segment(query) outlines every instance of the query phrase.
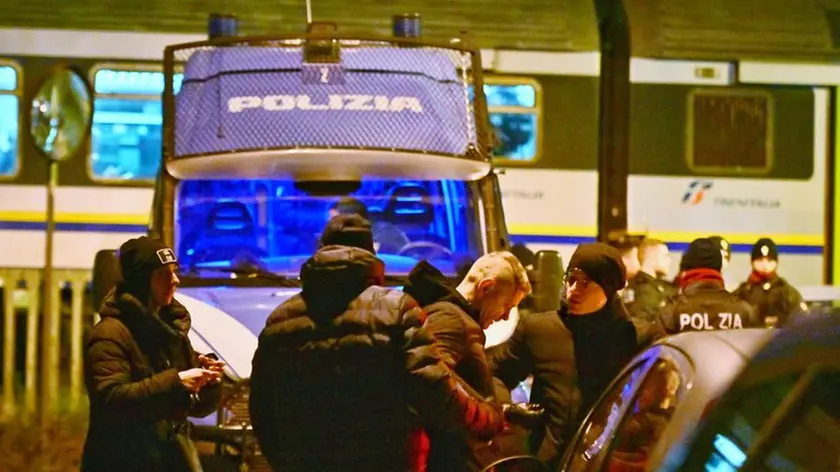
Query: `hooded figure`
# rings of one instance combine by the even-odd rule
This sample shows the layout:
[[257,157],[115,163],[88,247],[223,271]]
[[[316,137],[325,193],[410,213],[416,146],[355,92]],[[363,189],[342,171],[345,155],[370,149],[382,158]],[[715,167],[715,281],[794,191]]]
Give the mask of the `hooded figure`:
[[117,471],[135,472],[191,471],[197,457],[181,446],[188,436],[187,416],[205,416],[216,410],[220,397],[221,363],[207,356],[199,356],[193,349],[187,335],[190,327],[190,314],[172,297],[179,281],[175,271],[177,260],[173,251],[158,240],[141,237],[127,241],[120,247],[119,255],[123,280],[105,298],[99,312],[101,319],[94,328],[85,348],[85,378],[90,404],[90,424],[82,458],[81,471]]
[[739,329],[761,326],[752,308],[726,290],[721,272],[724,258],[719,243],[709,238],[699,238],[691,242],[680,262],[680,293],[670,300],[661,311],[660,316],[661,324],[668,334],[690,331]]
[[798,290],[778,275],[778,264],[779,254],[778,249],[774,241],[768,238],[761,238],[756,242],[751,251],[752,271],[747,281],[743,282],[735,292],[736,296],[747,302],[757,310],[759,317],[766,326],[780,327],[789,323],[794,317],[807,313],[808,308]]
[[289,472],[423,471],[427,444],[422,428],[431,426],[443,429],[462,428],[488,439],[504,426],[500,407],[469,395],[440,357],[433,338],[422,326],[425,316],[415,300],[401,291],[380,286],[384,281],[384,264],[375,256],[369,222],[356,214],[334,216],[321,237],[321,247],[301,268],[302,291],[281,304],[269,316],[252,363],[250,415],[260,448],[274,470]]

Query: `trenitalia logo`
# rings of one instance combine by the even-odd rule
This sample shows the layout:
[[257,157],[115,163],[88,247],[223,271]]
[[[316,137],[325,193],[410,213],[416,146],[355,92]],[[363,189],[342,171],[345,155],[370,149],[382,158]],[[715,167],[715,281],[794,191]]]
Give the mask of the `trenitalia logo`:
[[712,181],[695,180],[690,183],[683,196],[682,203],[690,205],[697,205],[702,202],[707,193],[712,189],[713,185]]
[[393,97],[366,95],[328,95],[326,101],[313,103],[312,97],[306,95],[271,95],[263,97],[253,96],[243,96],[230,98],[227,103],[229,113],[240,113],[250,109],[262,109],[268,111],[290,111],[294,110],[311,111],[341,110],[356,111],[372,111],[398,113],[402,112],[423,113],[423,108],[418,98],[414,97],[397,96]]

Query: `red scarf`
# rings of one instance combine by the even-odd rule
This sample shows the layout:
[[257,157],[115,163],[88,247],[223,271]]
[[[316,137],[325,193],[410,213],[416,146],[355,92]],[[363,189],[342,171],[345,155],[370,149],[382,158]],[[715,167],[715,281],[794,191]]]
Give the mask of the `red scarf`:
[[724,285],[723,278],[720,272],[712,269],[691,269],[693,270],[688,270],[682,273],[680,277],[680,284],[682,289],[685,289],[687,286],[696,282],[716,282],[722,286]]
[[776,276],[775,271],[768,274],[764,274],[756,272],[757,271],[752,271],[748,279],[749,283],[756,285],[762,285],[766,282],[771,281]]

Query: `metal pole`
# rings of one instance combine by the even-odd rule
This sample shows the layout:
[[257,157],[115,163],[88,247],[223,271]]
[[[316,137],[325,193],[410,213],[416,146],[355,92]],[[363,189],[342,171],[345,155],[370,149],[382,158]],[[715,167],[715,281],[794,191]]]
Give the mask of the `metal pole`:
[[34,415],[37,411],[37,384],[39,360],[38,355],[41,298],[39,295],[42,279],[38,271],[28,271],[25,275],[29,304],[27,312],[25,356],[25,389],[24,404],[27,415]]
[[312,15],[311,0],[305,0],[306,10],[307,24],[313,23],[312,22]]
[[17,285],[17,281],[10,271],[3,278],[3,285],[0,290],[5,292],[2,309],[4,322],[3,339],[4,344],[3,357],[3,394],[2,409],[0,409],[0,418],[10,415],[14,412],[16,405],[15,384],[16,322],[17,317],[14,308],[14,290]]
[[53,238],[55,229],[54,212],[54,189],[57,184],[58,166],[57,161],[50,161],[49,168],[49,180],[47,185],[45,262],[43,284],[43,296],[45,324],[43,333],[42,348],[43,356],[42,369],[42,392],[41,413],[45,419],[52,415],[58,390],[60,316],[56,300],[56,289],[53,277]]
[[595,0],[596,12],[598,17],[601,42],[601,57],[598,186],[598,241],[608,241],[612,234],[627,231],[627,183],[629,171],[630,57],[631,52],[628,20],[622,0]]
[[83,276],[75,276],[72,281],[72,303],[70,337],[71,335],[70,379],[70,410],[75,412],[80,404],[83,393],[83,306],[84,287],[87,277]]

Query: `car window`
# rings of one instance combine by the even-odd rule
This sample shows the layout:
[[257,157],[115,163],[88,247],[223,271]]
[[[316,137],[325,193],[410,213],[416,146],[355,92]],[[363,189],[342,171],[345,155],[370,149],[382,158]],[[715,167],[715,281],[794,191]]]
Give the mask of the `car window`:
[[714,414],[711,431],[705,435],[706,451],[701,455],[707,459],[702,461],[707,472],[719,472],[736,471],[743,464],[746,457],[745,452],[755,441],[763,423],[778,407],[794,386],[799,377],[799,373],[776,377],[771,381],[743,391],[737,397],[731,407],[722,409]]
[[812,472],[840,470],[840,401],[838,397],[840,390],[840,372],[821,372],[813,381],[800,406],[791,416],[794,421],[792,426],[778,428],[779,432],[769,449],[769,453],[758,468],[762,470],[783,472],[792,471]]
[[[727,472],[739,470],[747,461],[749,455],[753,453],[754,470],[783,472],[794,471],[817,471],[840,470],[840,404],[837,400],[837,394],[840,390],[840,374],[836,371],[823,371],[813,376],[797,373],[778,376],[738,393],[736,397],[715,413],[707,430],[702,434],[687,463],[689,469],[701,464],[704,470],[710,472]],[[762,447],[755,448],[762,437],[769,441]],[[776,421],[781,414],[784,419]]]
[[678,365],[670,359],[659,359],[651,369],[641,385],[625,418],[617,431],[607,462],[609,470],[620,470],[624,471],[645,470],[650,453],[661,437],[686,389]]
[[621,417],[626,407],[631,402],[633,394],[641,383],[654,361],[650,359],[638,364],[616,383],[612,387],[596,406],[582,427],[567,469],[574,472],[580,472],[596,470],[600,461],[598,460],[606,449],[605,447],[619,423]]

